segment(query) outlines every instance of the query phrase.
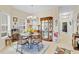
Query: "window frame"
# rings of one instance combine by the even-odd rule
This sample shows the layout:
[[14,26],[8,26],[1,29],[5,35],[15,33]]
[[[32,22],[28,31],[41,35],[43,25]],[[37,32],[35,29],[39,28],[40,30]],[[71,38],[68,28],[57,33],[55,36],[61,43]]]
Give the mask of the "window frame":
[[[7,24],[4,24],[0,23],[0,29],[1,33],[0,31],[0,36],[1,39],[5,37],[6,37],[11,34],[11,33],[10,29],[11,31],[10,24],[10,15],[6,13],[0,12],[0,16],[3,17],[1,16],[6,15],[7,19],[6,18],[7,22],[4,22]],[[6,26],[7,28],[7,30],[3,31],[2,30],[2,26]],[[7,35],[3,36],[2,35],[1,37],[2,33],[7,33]],[[1,23],[2,21],[2,17],[0,21]]]

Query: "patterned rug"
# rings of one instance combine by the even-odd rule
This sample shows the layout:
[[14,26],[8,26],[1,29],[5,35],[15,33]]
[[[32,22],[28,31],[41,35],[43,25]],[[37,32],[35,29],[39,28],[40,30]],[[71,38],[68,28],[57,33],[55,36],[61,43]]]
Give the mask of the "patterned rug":
[[28,46],[29,45],[18,45],[18,50],[17,48],[17,44],[14,44],[13,46],[14,50],[15,48],[17,52],[24,54],[44,54],[47,50],[49,46],[50,45],[43,44],[43,48],[42,45],[39,45],[39,51],[38,48],[36,45],[32,45],[30,49]]

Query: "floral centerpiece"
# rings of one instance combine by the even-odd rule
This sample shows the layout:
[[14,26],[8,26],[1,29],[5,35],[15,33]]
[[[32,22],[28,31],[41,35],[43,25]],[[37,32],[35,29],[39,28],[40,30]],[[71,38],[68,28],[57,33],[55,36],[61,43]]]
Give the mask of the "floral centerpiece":
[[28,35],[29,35],[33,34],[34,30],[30,27],[28,28],[24,31],[28,33]]

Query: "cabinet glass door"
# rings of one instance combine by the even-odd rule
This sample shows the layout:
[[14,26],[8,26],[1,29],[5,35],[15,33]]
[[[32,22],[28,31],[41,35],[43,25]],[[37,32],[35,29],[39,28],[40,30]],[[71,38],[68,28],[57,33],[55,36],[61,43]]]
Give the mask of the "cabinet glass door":
[[43,22],[43,28],[42,26],[43,32],[43,37],[44,39],[48,39],[48,22],[46,21]]
[[52,40],[53,32],[52,34],[53,30],[53,23],[52,25],[53,22],[52,17],[48,17],[44,18],[41,18],[41,29],[42,39],[49,41],[53,41]]

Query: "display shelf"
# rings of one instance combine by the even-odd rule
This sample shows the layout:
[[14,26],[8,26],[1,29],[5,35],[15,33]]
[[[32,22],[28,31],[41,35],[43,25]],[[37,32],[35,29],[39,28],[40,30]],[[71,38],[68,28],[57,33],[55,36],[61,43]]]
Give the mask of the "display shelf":
[[40,18],[41,24],[41,38],[48,41],[52,41],[53,31],[53,17],[43,17],[45,18]]
[[38,23],[40,23],[38,18],[31,18],[27,19],[27,27],[28,29],[31,25],[31,29],[32,28],[34,32],[38,32],[40,29],[40,24]]

